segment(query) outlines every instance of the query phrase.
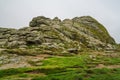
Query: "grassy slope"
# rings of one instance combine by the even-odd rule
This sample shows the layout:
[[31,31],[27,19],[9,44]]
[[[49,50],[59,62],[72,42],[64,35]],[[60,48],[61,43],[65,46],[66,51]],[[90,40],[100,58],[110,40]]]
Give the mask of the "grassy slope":
[[[66,56],[68,57],[62,56],[52,56],[42,61],[44,63],[40,66],[35,66],[27,68],[20,68],[12,69],[0,70],[0,80],[9,80],[28,80],[30,79],[35,80],[107,80],[120,80],[120,67],[109,68],[105,67],[95,67],[98,66],[100,64],[104,64],[104,66],[119,65],[120,65],[119,53],[114,53],[118,56],[114,56],[112,55],[113,53],[105,53],[108,55],[103,55],[104,53],[103,54],[99,53],[94,53],[90,52],[92,53],[84,53],[79,55],[71,56]],[[91,58],[89,57],[93,55],[94,54],[93,58]],[[33,64],[36,64],[38,62],[33,62]]]

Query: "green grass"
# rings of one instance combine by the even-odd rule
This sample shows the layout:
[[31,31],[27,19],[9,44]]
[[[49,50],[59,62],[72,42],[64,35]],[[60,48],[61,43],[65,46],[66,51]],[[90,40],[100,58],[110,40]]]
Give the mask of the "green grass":
[[34,80],[82,80],[82,74],[81,74],[77,71],[68,71],[66,72],[58,73],[50,74],[44,77],[38,77],[31,79]]
[[[72,69],[75,67],[79,67],[83,68],[85,65],[84,60],[86,56],[82,56],[84,57],[80,56],[66,57],[60,56],[62,57],[58,56],[60,57],[52,57],[45,60],[43,60],[43,65],[41,66],[30,68],[16,68],[10,69],[0,70],[0,78],[4,78],[8,76],[17,75],[21,74],[20,78],[21,77],[23,77],[28,76],[23,73],[35,72],[36,74],[36,72],[39,73],[43,73],[49,75],[49,74],[60,73],[68,71],[67,73]],[[70,70],[67,68],[72,68]]]
[[88,71],[87,72],[88,78],[84,79],[87,80],[120,80],[120,68],[114,69],[110,69],[104,68],[102,69],[95,69]]
[[[30,68],[31,67],[25,68],[20,68],[0,70],[0,80],[8,80],[6,79],[13,80],[19,80],[21,77],[24,80],[30,79],[35,80],[120,80],[120,68],[111,69],[105,68],[100,69],[94,67],[98,64],[102,64],[100,63],[107,65],[107,66],[112,65],[119,65],[120,61],[119,57],[108,57],[101,55],[97,55],[96,60],[93,60],[89,58],[89,54],[87,53],[83,53],[85,54],[70,56],[53,56],[43,60],[43,61],[40,62],[44,63],[40,66],[34,66]],[[87,67],[90,65],[95,65],[91,67]],[[95,63],[97,64],[94,64]]]
[[111,65],[115,64],[117,64],[115,65],[120,64],[120,58],[119,57],[117,58],[105,58],[104,60],[106,65]]
[[84,67],[85,65],[85,61],[84,61],[86,57],[87,56],[74,56],[72,57],[55,57],[49,58],[43,61],[43,63],[42,67],[47,68],[54,68],[58,67],[62,68],[69,67]]
[[120,80],[120,68],[116,69],[110,69],[102,68],[104,69],[99,69],[85,70],[81,71],[80,69],[77,69],[69,71],[59,73],[49,74],[47,76],[41,77],[43,76],[39,77],[36,77],[31,80]]
[[25,72],[34,70],[34,68],[12,68],[10,69],[0,70],[0,78],[12,75],[21,74]]
[[[1,71],[0,72],[1,72],[3,73],[0,75],[0,79],[3,80],[8,80],[6,79],[13,80],[18,80],[16,79],[20,80],[18,79],[23,78],[24,80],[28,78],[32,78],[32,80],[120,80],[120,68],[116,69],[109,69],[105,68],[101,69],[86,69],[66,68],[64,72],[62,69],[50,69],[52,70],[48,69],[49,70],[44,71],[43,69],[43,72],[46,73],[48,74],[45,76],[40,75],[39,73],[35,74],[28,74],[32,71],[38,71],[40,70],[41,73],[42,70],[41,69],[31,69],[23,68],[19,68],[17,69],[9,69]],[[47,71],[48,71],[48,73],[46,72]],[[1,76],[2,74],[3,76]],[[57,70],[59,71],[56,71]]]

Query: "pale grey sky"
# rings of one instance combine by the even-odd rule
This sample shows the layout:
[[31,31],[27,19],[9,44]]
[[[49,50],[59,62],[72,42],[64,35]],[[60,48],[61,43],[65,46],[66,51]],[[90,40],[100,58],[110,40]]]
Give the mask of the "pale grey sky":
[[78,17],[81,16],[89,15],[95,18],[96,19],[105,26],[113,38],[115,38],[116,42],[120,43],[120,24],[119,20],[120,22],[120,0],[0,0],[0,27],[15,28],[19,28],[24,27],[29,25],[29,22],[33,17],[40,16],[40,15],[52,18],[56,16],[57,16],[62,19],[67,18],[72,18],[78,16]]

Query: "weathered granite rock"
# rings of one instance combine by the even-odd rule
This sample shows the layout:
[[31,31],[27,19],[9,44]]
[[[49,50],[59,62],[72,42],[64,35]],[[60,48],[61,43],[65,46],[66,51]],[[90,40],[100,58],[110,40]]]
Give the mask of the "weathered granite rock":
[[[38,47],[42,45],[45,46],[43,43],[48,43],[55,44],[57,45],[51,45],[53,46],[52,48],[49,44],[47,47],[47,48],[56,49],[61,49],[61,46],[58,44],[62,44],[63,49],[61,50],[68,49],[74,49],[80,50],[83,48],[87,48],[95,50],[113,49],[115,49],[115,46],[116,44],[114,40],[109,34],[103,25],[101,24],[93,18],[89,16],[77,17],[76,17],[72,19],[65,19],[62,21],[57,17],[56,17],[53,19],[47,18],[43,16],[40,16],[33,18],[29,25],[31,27],[25,27],[17,30],[15,29],[0,28],[0,47],[15,48],[29,47],[30,46]],[[67,51],[71,52],[69,50]],[[75,51],[77,50],[73,50]]]
[[44,25],[51,25],[51,19],[47,18],[43,16],[39,16],[34,18],[33,18],[31,22],[30,23],[30,27],[34,27]]
[[55,17],[52,21],[53,24],[60,24],[61,20],[57,17]]

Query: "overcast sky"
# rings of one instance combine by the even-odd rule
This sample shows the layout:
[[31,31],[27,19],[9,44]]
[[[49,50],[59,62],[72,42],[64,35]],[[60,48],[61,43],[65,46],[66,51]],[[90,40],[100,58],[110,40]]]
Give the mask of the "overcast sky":
[[0,27],[15,28],[19,28],[23,27],[28,26],[30,21],[33,17],[40,16],[45,16],[51,18],[57,16],[62,19],[67,18],[72,18],[78,16],[84,16],[89,15],[95,18],[96,19],[106,27],[112,37],[115,38],[116,42],[120,43],[120,23],[120,0],[0,0]]

